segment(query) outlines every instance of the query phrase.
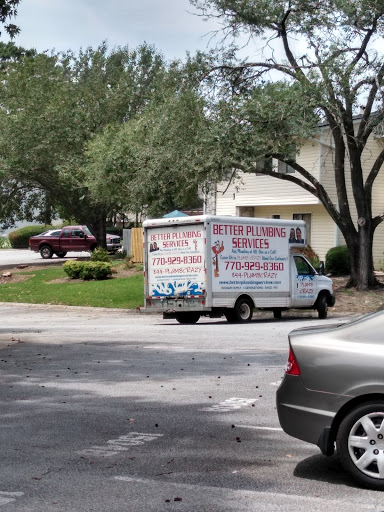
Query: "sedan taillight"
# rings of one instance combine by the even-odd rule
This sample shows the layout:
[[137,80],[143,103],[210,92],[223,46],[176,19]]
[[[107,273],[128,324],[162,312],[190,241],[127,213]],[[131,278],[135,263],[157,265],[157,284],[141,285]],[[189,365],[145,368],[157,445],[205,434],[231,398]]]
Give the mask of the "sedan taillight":
[[300,375],[300,369],[298,363],[291,347],[290,345],[288,360],[286,368],[286,374],[293,375]]

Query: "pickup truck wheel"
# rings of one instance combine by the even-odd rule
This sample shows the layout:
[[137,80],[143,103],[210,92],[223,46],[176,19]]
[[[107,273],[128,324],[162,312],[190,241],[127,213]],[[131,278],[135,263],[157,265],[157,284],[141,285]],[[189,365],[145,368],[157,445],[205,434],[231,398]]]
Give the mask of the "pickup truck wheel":
[[319,319],[324,319],[327,317],[328,307],[327,302],[327,298],[325,294],[323,292],[318,298],[318,302],[317,307],[318,315]]
[[64,258],[66,256],[67,252],[58,252],[56,253],[59,258]]
[[188,312],[184,313],[180,313],[176,315],[175,316],[176,320],[181,324],[193,324],[197,323],[200,318],[200,314],[198,313],[191,312]]
[[233,311],[234,313],[234,321],[237,323],[246,323],[251,321],[253,314],[253,309],[254,307],[250,300],[246,298],[240,298],[236,303]]
[[48,245],[45,245],[40,248],[40,254],[43,259],[48,259],[52,258],[53,254],[53,252],[52,248]]

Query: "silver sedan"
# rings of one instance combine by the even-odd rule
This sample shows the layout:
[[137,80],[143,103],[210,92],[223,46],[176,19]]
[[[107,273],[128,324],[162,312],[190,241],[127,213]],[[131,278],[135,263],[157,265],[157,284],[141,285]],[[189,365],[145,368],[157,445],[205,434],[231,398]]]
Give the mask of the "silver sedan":
[[384,310],[360,318],[350,323],[302,329],[293,331],[289,334],[289,355],[285,376],[277,392],[277,407],[280,424],[285,432],[294,437],[317,445],[325,455],[332,455],[336,449],[342,465],[361,485],[375,489],[384,490]]

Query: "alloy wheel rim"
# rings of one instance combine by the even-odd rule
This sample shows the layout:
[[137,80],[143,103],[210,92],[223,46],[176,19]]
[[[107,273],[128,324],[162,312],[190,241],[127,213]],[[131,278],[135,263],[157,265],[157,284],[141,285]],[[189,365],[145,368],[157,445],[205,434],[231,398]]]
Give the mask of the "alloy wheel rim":
[[348,448],[351,459],[357,469],[367,476],[377,479],[384,479],[384,412],[372,412],[360,418],[353,426],[348,437]]

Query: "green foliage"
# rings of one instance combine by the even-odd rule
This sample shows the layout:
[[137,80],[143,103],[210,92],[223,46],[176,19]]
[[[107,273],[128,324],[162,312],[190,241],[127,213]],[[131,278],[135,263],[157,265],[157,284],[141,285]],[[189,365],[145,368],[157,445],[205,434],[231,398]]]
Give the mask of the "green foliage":
[[151,46],[144,44],[135,49],[126,47],[109,50],[104,43],[96,49],[89,48],[79,53],[26,55],[7,63],[8,69],[0,83],[1,107],[0,114],[0,158],[4,159],[0,172],[0,218],[11,222],[18,218],[31,218],[42,212],[60,209],[61,218],[76,217],[76,223],[86,224],[96,233],[101,232],[94,227],[105,221],[109,212],[118,209],[122,196],[92,195],[83,168],[86,159],[84,150],[88,142],[108,125],[118,126],[139,115],[144,107],[161,94],[161,84],[166,74],[167,66],[162,56]]
[[11,302],[45,304],[60,304],[65,305],[133,309],[143,304],[143,276],[141,272],[126,278],[97,281],[93,280],[89,281],[78,280],[62,280],[66,275],[62,267],[57,268],[46,267],[41,270],[31,272],[25,271],[19,272],[30,276],[27,281],[1,284],[1,301],[6,302]]
[[63,268],[67,275],[72,279],[82,279],[86,281],[91,280],[103,280],[107,279],[112,276],[113,271],[110,263],[105,262],[101,261],[75,261],[71,260],[73,261],[68,261],[63,264]]
[[98,247],[92,252],[91,257],[91,261],[108,262],[112,261],[111,260],[110,256],[107,250],[101,247]]
[[8,237],[2,236],[0,236],[0,249],[6,249],[11,248],[11,245]]
[[[119,236],[122,238],[123,236],[123,228],[118,227],[114,226],[107,226],[106,228],[106,232],[109,234],[111,234]],[[125,229],[128,229],[129,227],[134,227],[132,222],[132,226],[130,225],[131,223],[127,223]]]
[[46,230],[55,229],[55,226],[43,225],[30,225],[16,230],[9,233],[9,240],[12,248],[29,248],[29,238],[39,234]]
[[346,245],[334,247],[329,250],[326,255],[325,268],[327,273],[334,275],[348,275],[351,271],[349,251]]
[[312,248],[309,244],[305,248],[300,251],[303,255],[311,264],[317,271],[318,268],[320,263],[320,259],[318,255]]
[[1,25],[3,25],[6,32],[12,39],[17,35],[20,31],[19,27],[12,23],[8,23],[9,19],[15,17],[17,14],[17,8],[21,0],[0,0],[0,21]]
[[[103,133],[93,139],[88,146],[88,162],[85,169],[89,177],[88,187],[99,197],[112,194],[117,200],[126,199],[126,208],[139,212],[143,204],[148,204],[148,213],[153,216],[158,216],[177,208],[193,207],[199,205],[198,187],[207,177],[207,166],[205,162],[208,152],[205,146],[208,123],[204,113],[204,102],[191,88],[176,92],[172,90],[165,91],[162,99],[151,103],[142,111],[140,117],[133,118],[120,126],[116,125],[107,127]],[[107,181],[110,188],[104,186]],[[217,167],[217,160],[212,169]]]

